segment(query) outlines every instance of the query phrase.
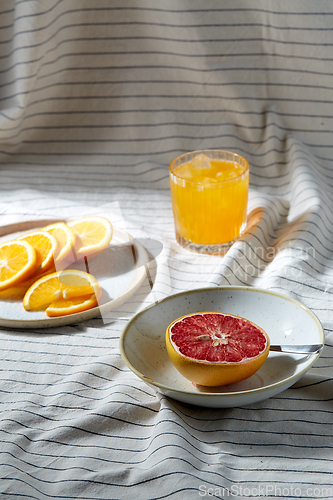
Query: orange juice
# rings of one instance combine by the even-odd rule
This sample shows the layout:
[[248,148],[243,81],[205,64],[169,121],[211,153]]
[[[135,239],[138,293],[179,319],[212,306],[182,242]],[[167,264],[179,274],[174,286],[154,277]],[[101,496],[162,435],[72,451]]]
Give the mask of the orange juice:
[[224,253],[245,229],[246,221],[249,177],[249,170],[247,161],[236,154],[223,151],[208,150],[183,155],[172,162],[170,166],[170,182],[172,202],[175,222],[176,238],[181,245],[193,250],[206,253]]

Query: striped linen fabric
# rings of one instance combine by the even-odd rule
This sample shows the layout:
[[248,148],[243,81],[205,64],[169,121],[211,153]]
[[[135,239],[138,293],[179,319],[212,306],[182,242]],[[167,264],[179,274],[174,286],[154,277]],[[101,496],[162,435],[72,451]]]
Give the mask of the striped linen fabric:
[[[72,217],[113,204],[120,208],[122,223],[133,237],[156,245],[158,255],[150,268],[151,277],[108,323],[98,319],[46,330],[0,329],[0,499],[28,500],[75,499],[95,500],[229,498],[332,498],[332,400],[333,323],[332,319],[333,237],[332,212],[333,185],[332,142],[333,121],[332,2],[301,0],[270,2],[259,0],[192,1],[186,0],[70,0],[3,0],[0,7],[0,226],[31,219]],[[193,407],[163,397],[134,375],[123,362],[118,347],[119,336],[130,315],[143,305],[183,290],[220,285],[248,285],[286,294],[311,308],[325,327],[326,343],[322,356],[295,386],[264,402],[236,408],[214,409]],[[229,149],[246,157],[251,165],[248,231],[223,258],[193,254],[181,248],[175,241],[168,175],[168,163],[182,152],[207,148]]]

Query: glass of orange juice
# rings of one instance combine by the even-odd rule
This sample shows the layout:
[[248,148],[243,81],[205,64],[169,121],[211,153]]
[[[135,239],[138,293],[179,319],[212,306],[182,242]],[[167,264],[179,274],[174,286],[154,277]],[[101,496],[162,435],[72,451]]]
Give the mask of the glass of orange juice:
[[171,195],[175,225],[176,239],[180,245],[192,251],[209,254],[224,255],[231,246],[244,231],[246,226],[249,177],[249,165],[246,159],[232,152],[221,150],[201,150],[183,154],[172,161],[169,167]]

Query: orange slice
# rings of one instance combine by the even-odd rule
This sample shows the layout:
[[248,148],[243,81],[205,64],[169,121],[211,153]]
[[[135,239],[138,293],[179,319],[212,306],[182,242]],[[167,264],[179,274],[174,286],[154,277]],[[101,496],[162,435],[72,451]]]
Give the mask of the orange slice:
[[69,300],[63,299],[59,300],[52,303],[47,307],[46,312],[47,316],[52,317],[64,316],[88,310],[98,305],[98,301],[95,295],[88,295],[77,298],[67,299]]
[[[27,290],[34,280],[28,280],[3,290],[0,290],[0,300],[13,301],[15,301],[22,300]],[[27,285],[23,283],[31,283]]]
[[43,228],[43,230],[49,233],[56,238],[60,246],[60,250],[56,257],[56,262],[62,261],[67,258],[70,258],[70,260],[75,260],[73,255],[73,251],[75,247],[76,237],[75,233],[63,222],[59,222],[54,224],[49,225]]
[[109,220],[103,217],[93,216],[71,221],[66,224],[77,234],[79,243],[76,249],[76,253],[79,258],[95,253],[100,252],[108,246],[112,238],[113,232],[113,228]]
[[50,268],[54,265],[54,256],[56,256],[59,248],[58,242],[54,236],[49,233],[45,231],[40,230],[38,231],[31,232],[16,238],[19,240],[23,240],[29,243],[36,250],[37,258],[37,268],[34,274],[35,275],[39,274],[44,272]]
[[[0,300],[18,301],[19,300],[21,301],[29,288],[37,279],[37,277],[33,275],[33,277],[18,283],[18,284],[14,285],[9,288],[0,291]],[[56,269],[53,267],[47,271],[39,276],[40,277],[55,271]]]
[[11,240],[0,244],[0,290],[4,290],[26,279],[34,270],[37,266],[37,255],[35,249],[26,241]]
[[47,316],[59,316],[71,314],[87,310],[98,305],[102,290],[96,279],[91,275],[82,271],[76,270],[65,270],[46,275],[35,282],[27,291],[23,299],[23,306],[28,311],[46,310]]

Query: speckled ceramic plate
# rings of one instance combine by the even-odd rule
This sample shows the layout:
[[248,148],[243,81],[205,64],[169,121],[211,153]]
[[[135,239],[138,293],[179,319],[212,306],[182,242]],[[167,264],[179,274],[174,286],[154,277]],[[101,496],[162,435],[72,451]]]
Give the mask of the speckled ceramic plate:
[[[146,275],[146,265],[148,261],[148,256],[144,247],[124,231],[113,228],[114,232],[112,240],[108,248],[98,256],[88,260],[88,270],[99,282],[103,289],[103,295],[100,301],[99,306],[83,312],[56,318],[48,318],[44,312],[25,312],[21,301],[0,300],[0,326],[18,329],[43,328],[49,328],[73,324],[104,315],[118,307],[129,299],[140,287]],[[27,221],[0,227],[0,242],[12,239],[22,234],[35,229],[44,227],[58,221],[52,220]],[[70,264],[70,268],[87,271],[85,263]]]
[[218,287],[198,289],[173,295],[140,312],[129,321],[122,332],[120,339],[120,351],[125,362],[134,373],[154,389],[167,396],[186,403],[208,407],[232,407],[246,405],[261,401],[278,394],[290,387],[309,369],[321,354],[306,355],[271,352],[262,367],[251,377],[241,382],[217,388],[197,388],[179,374],[170,361],[165,347],[165,333],[168,326],[173,320],[187,314],[196,312],[213,311],[223,312],[241,316],[257,324],[267,332],[272,344],[324,344],[324,335],[322,325],[316,316],[306,307],[299,302],[277,293],[249,287]]

